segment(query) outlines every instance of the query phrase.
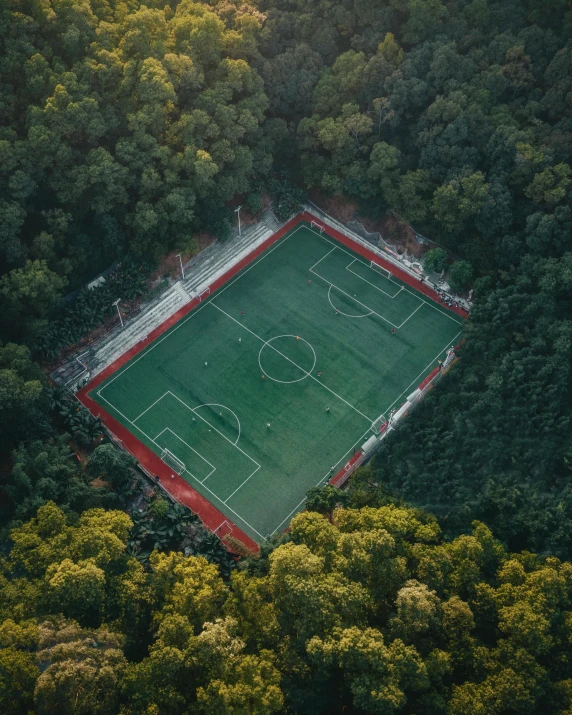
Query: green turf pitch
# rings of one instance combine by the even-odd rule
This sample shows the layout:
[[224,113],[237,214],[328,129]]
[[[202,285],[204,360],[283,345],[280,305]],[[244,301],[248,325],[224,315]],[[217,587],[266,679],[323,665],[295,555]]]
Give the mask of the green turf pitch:
[[400,403],[435,365],[462,332],[463,319],[430,302],[407,286],[372,269],[368,261],[303,223],[269,248],[261,256],[94,391],[91,396],[159,456],[166,448],[186,465],[182,477],[256,541],[286,527],[289,517],[302,507],[306,491],[339,470],[371,433],[371,422]]

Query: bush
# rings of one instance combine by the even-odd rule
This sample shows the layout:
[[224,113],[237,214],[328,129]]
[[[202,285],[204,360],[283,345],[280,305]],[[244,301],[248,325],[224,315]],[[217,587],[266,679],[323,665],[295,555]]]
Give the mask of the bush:
[[251,192],[247,195],[245,203],[247,208],[252,214],[256,214],[262,210],[263,206],[262,196],[260,192]]
[[455,291],[461,291],[467,288],[471,283],[473,276],[473,270],[471,265],[468,261],[462,260],[460,261],[456,261],[451,267],[448,280],[450,287]]
[[423,258],[423,262],[424,268],[428,271],[439,273],[444,270],[447,260],[447,252],[441,248],[435,248],[428,251]]

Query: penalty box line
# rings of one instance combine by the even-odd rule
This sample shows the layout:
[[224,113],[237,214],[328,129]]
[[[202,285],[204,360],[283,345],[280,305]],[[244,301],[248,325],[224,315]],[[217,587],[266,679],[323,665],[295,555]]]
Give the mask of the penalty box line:
[[185,466],[184,470],[192,477],[197,481],[202,484],[216,471],[216,467],[209,462],[201,453],[196,450],[178,435],[175,431],[168,427],[164,428],[160,434],[153,439],[156,441],[167,431],[169,432],[198,456],[207,464],[211,467],[211,471],[202,481],[197,477]]
[[179,397],[168,391],[171,395],[189,410],[207,424],[245,456],[253,463],[256,465],[256,468],[226,500],[219,500],[226,505],[228,500],[253,477],[262,466],[248,454],[229,439],[226,436],[210,423],[198,414],[198,412],[189,406],[182,400]]
[[[207,491],[227,509],[235,515],[239,521],[246,525],[247,527],[264,541],[267,541],[267,538],[261,534],[239,514],[235,511],[222,500],[213,492],[206,485],[202,485],[205,490]],[[140,432],[147,439],[159,449],[163,449],[160,445],[156,443],[154,439],[147,434],[132,421],[127,417],[108,400],[104,396],[100,394],[100,397],[127,422],[132,425],[132,427]],[[253,461],[255,461],[245,453],[243,452],[247,457]],[[190,409],[192,412],[192,408],[187,408]],[[240,448],[236,447],[241,451]]]
[[[410,314],[400,325],[396,324],[389,320],[366,304],[362,302],[342,289],[334,283],[328,279],[327,279],[311,268],[308,270],[314,275],[324,281],[329,286],[334,288],[368,311],[370,315],[375,315],[393,328],[398,329],[402,327],[417,310],[423,306],[424,302],[420,298],[421,302],[417,309]],[[358,316],[362,318],[367,316]]]
[[265,340],[229,314],[212,301],[211,300],[210,304],[259,340],[308,376],[316,382],[322,387],[329,391],[333,395],[342,401],[361,416],[371,423],[374,421],[358,409],[319,380],[277,349],[272,344]]
[[[395,294],[391,295],[385,291],[369,281],[351,269],[351,266],[356,262],[364,266],[370,270],[374,270],[367,264],[362,262],[357,259],[353,259],[346,267],[346,270],[350,272],[354,275],[370,285],[372,287],[388,297],[392,299],[396,298],[403,289],[403,286],[399,286],[399,290]],[[381,275],[380,273],[375,275]],[[386,280],[391,281],[387,278]]]
[[[461,322],[452,317],[448,312],[442,310],[431,301],[431,302],[426,301],[419,297],[418,293],[410,290],[406,287],[402,285],[402,290],[413,296],[441,314],[459,325],[463,325],[463,322]],[[349,252],[340,246],[333,243],[333,241],[328,238],[322,233],[317,231],[311,227],[307,230],[309,230],[331,245],[345,253],[350,257],[355,258]],[[318,263],[326,257],[325,255]]]

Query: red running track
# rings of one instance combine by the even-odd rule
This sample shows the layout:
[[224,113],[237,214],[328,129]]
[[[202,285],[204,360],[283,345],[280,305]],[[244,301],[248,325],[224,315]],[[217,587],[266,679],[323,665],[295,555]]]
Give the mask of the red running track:
[[[195,298],[166,320],[143,339],[113,362],[76,393],[77,397],[93,415],[100,418],[106,426],[150,473],[159,477],[162,485],[175,499],[188,507],[198,515],[207,528],[214,532],[224,521],[232,523],[227,517],[178,475],[173,476],[171,471],[158,456],[91,398],[88,394],[96,388],[201,303]],[[308,212],[302,212],[288,222],[277,232],[271,236],[210,285],[211,294],[220,288],[282,237],[303,221],[315,221],[324,226],[325,233],[358,254],[385,267],[397,278],[436,302],[466,318],[468,314],[462,309],[451,308],[442,302],[436,292],[395,265],[338,231],[320,223],[317,218]],[[238,539],[250,550],[255,552],[259,550],[259,545],[234,524],[232,524],[232,536]]]

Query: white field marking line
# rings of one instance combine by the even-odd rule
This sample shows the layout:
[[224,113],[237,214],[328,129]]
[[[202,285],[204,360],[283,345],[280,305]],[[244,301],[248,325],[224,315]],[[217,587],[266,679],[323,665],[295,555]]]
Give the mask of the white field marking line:
[[[346,267],[346,271],[347,270],[374,288],[388,297],[393,299],[403,290],[403,286],[400,286],[398,291],[392,295],[386,292],[357,273],[350,268],[353,264],[353,263],[357,262],[365,266],[370,270],[374,270],[368,265],[357,259],[353,259]],[[385,278],[389,281],[391,279]]]
[[[370,431],[371,427],[350,447],[334,465],[334,468],[343,461],[350,451],[359,445]],[[270,536],[274,535],[287,520],[291,517],[293,513],[297,511],[302,504],[307,500],[305,496],[292,511],[288,514],[286,518],[282,520],[278,526],[270,535]],[[316,486],[318,486],[324,482],[329,477],[334,476],[335,471],[333,475],[331,469],[326,475],[319,480]]]
[[223,503],[226,505],[227,503],[234,495],[238,491],[242,488],[261,467],[259,466],[236,488]]
[[[332,303],[330,297],[330,292],[332,287],[344,294],[363,307],[371,311],[368,315],[374,314],[378,317],[386,322],[394,328],[397,329],[401,328],[414,314],[420,308],[425,304],[427,304],[423,299],[417,296],[413,296],[420,301],[420,305],[399,325],[394,324],[386,318],[363,303],[353,296],[344,291],[335,284],[331,282],[312,269],[309,269],[312,273],[320,278],[330,285],[330,288],[328,292],[328,298],[331,305],[335,308]],[[339,309],[335,309],[339,312],[348,317],[369,317],[367,316],[354,316],[346,313],[342,313]],[[353,273],[355,272],[351,271],[349,272]]]
[[333,286],[331,284],[328,289],[328,300],[330,304],[335,311],[346,317],[355,318],[359,318],[368,317],[374,313],[370,309],[370,312],[362,315],[354,315],[346,313],[342,311],[333,304],[331,298],[331,290]]
[[269,340],[264,342],[258,354],[258,361],[261,372],[271,380],[281,384],[293,384],[303,380],[310,376],[316,365],[317,357],[314,348],[309,342],[302,338],[297,338],[308,345],[312,351],[313,355],[313,366],[307,371],[300,368],[304,374],[296,380],[285,381],[273,377],[266,372],[262,366],[261,359],[261,355],[264,348],[270,344],[274,340],[284,337],[298,337],[292,334],[287,334],[283,335],[275,336]]
[[[347,254],[348,256],[353,257],[345,248],[338,244],[334,244],[333,241],[326,237],[325,232],[321,233],[316,231],[310,227],[309,230],[330,244]],[[431,301],[426,303],[433,309],[460,325],[465,323],[457,320],[450,315],[448,311],[445,311]],[[402,289],[411,295],[421,300],[416,293],[403,286]]]
[[[306,371],[272,345],[227,313],[212,301],[210,304],[246,330],[259,340],[266,344],[276,352],[300,370],[305,373]],[[371,423],[374,422],[373,421],[342,397],[328,387],[314,376],[310,374],[308,376],[355,411]]]
[[415,313],[424,306],[428,304],[424,301],[422,301],[420,305],[398,326],[398,328],[402,328]]
[[[214,299],[214,295],[208,300],[202,301],[200,306],[192,310],[188,317],[180,321],[161,338],[154,341],[151,346],[127,364],[124,369],[119,372],[96,393],[101,396],[101,390],[106,388],[119,377],[124,374],[127,370],[152,351],[156,347],[176,332],[181,327],[195,316]],[[301,225],[296,228],[277,241],[275,245],[265,251],[261,257],[250,265],[231,281],[226,284],[216,295],[217,298],[253,268],[279,247],[283,245],[295,234],[302,229],[307,229],[307,226]]]
[[[211,471],[203,480],[199,480],[197,476],[191,475],[202,484],[216,471],[216,467],[215,467],[201,454],[185,441],[173,430],[169,428],[165,429],[170,432],[180,441],[184,444],[196,454],[207,464],[211,467]],[[189,471],[185,467],[185,471]],[[191,474],[190,470],[188,474]],[[182,460],[180,460],[183,464]]]
[[169,393],[165,392],[162,396],[157,399],[154,403],[147,408],[139,415],[133,420],[135,422],[160,401]]
[[[242,517],[230,507],[223,502],[220,498],[205,485],[202,485],[204,489],[208,491],[212,496],[220,502],[244,524],[266,542],[267,538],[261,534]],[[111,402],[101,395],[101,398],[105,401],[120,415],[159,449],[163,448],[159,445],[140,428],[136,425],[111,403]],[[185,469],[188,474],[197,481],[197,479]]]
[[314,268],[335,250],[337,250],[336,249],[335,245],[330,251],[321,258],[312,266],[311,266],[309,270],[312,271],[313,267]]
[[260,468],[261,465],[243,450],[236,444],[234,443],[214,426],[204,418],[197,412],[196,413],[196,408],[192,408],[177,396],[173,393],[169,391],[169,394],[177,400],[200,419],[208,425],[213,429],[221,436],[251,461]]
[[[370,308],[370,307],[358,300],[356,297],[352,296],[340,288],[334,283],[325,278],[318,273],[310,269],[311,273],[321,279],[327,284],[334,288],[348,297],[352,300],[360,305],[364,308],[370,311],[370,315],[374,314],[381,319],[393,327],[397,329],[399,326],[393,323],[389,320]],[[350,316],[353,317],[367,317],[365,316]]]
[[386,415],[393,406],[412,386],[431,366],[439,357],[442,354],[447,350],[447,347],[454,343],[458,337],[462,334],[463,331],[460,331],[452,340],[448,341],[447,346],[437,353],[437,355],[431,361],[419,374],[391,404],[386,410],[380,414]]
[[197,410],[203,407],[208,406],[212,406],[221,407],[229,411],[234,416],[237,421],[238,425],[238,436],[234,444],[236,445],[240,439],[241,431],[241,424],[239,419],[234,411],[229,408],[225,405],[218,403],[205,403],[193,409]]

